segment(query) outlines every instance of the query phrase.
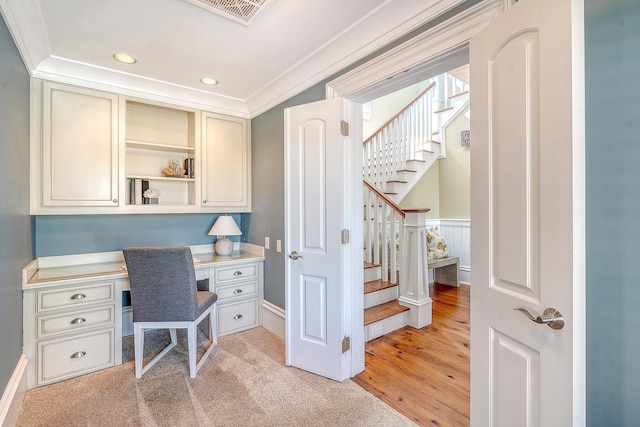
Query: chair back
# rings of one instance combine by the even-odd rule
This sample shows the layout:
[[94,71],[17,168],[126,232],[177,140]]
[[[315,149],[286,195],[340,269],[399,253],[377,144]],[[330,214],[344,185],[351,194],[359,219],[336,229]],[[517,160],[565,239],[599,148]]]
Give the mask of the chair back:
[[193,321],[198,317],[197,287],[192,254],[189,247],[130,247],[123,250],[129,278],[134,322]]

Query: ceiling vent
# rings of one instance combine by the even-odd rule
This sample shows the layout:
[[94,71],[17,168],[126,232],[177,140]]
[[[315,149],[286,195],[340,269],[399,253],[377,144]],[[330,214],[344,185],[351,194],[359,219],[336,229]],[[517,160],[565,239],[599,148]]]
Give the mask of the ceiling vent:
[[256,17],[261,12],[267,7],[271,0],[183,0],[209,11],[243,24],[249,26]]

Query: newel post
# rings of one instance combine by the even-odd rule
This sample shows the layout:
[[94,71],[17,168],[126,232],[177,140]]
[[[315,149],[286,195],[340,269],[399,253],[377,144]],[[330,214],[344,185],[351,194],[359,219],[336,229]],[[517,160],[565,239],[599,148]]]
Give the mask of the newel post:
[[405,217],[403,235],[403,247],[401,251],[400,283],[400,292],[399,303],[404,306],[410,308],[409,325],[415,328],[421,328],[432,323],[432,300],[429,296],[427,255],[426,228],[425,222],[427,209],[404,209]]

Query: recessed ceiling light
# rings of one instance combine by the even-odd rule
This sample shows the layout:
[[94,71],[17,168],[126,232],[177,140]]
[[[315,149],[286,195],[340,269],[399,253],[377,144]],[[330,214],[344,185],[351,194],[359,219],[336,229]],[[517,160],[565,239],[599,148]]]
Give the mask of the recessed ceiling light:
[[208,85],[214,85],[218,84],[218,81],[216,79],[204,77],[200,79],[201,83]]
[[130,55],[123,53],[117,53],[113,54],[113,56],[117,61],[128,64],[133,64],[137,62],[136,58]]

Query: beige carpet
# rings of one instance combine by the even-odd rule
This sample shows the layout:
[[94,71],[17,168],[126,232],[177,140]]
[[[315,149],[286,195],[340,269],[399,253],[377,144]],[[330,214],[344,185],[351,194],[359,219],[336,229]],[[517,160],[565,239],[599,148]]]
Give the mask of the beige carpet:
[[[284,366],[284,342],[261,327],[252,330],[219,339],[218,347],[212,352],[194,380],[189,377],[185,334],[179,334],[179,344],[138,381],[134,374],[132,339],[128,336],[123,342],[123,357],[129,361],[119,366],[29,391],[25,396],[16,426],[335,426],[415,426],[411,421],[350,381],[340,383],[294,368]],[[147,334],[146,355],[152,355],[152,347],[159,348],[170,340],[166,331],[154,331]]]

